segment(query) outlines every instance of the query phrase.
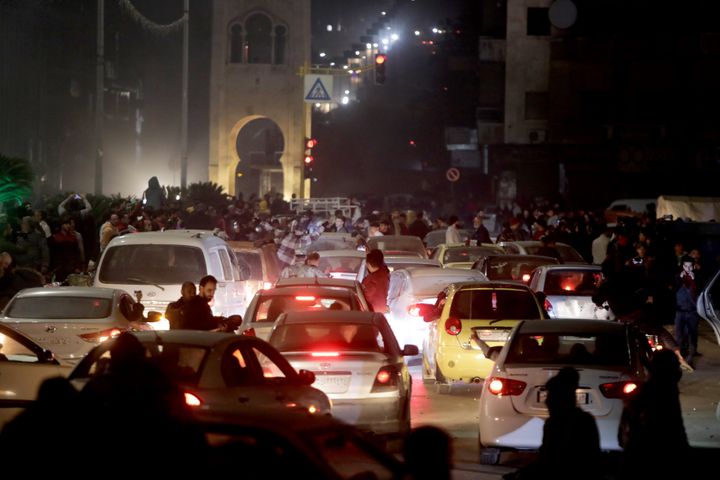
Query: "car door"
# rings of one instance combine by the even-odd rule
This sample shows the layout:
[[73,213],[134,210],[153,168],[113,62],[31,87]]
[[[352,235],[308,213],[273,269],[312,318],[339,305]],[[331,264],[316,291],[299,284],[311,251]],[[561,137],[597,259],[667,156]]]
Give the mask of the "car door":
[[720,271],[718,271],[713,278],[707,285],[698,298],[697,307],[698,314],[708,322],[715,333],[718,344],[720,344]]

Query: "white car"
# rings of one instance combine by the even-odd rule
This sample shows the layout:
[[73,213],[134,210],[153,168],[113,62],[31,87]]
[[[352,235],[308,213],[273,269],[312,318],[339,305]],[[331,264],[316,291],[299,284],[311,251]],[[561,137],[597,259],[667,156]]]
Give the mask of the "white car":
[[366,257],[364,252],[356,250],[328,250],[316,252],[320,255],[318,268],[333,278],[356,281],[360,266]]
[[441,244],[435,249],[431,258],[438,260],[444,268],[456,268],[471,269],[474,263],[488,256],[493,255],[502,254],[506,252],[500,247],[494,244],[483,244],[477,245],[451,244]]
[[[545,404],[547,380],[565,366],[577,367],[580,375],[580,387],[576,392],[578,405],[595,417],[600,436],[601,450],[619,450],[618,428],[625,401],[646,378],[651,348],[643,335],[624,324],[604,321],[586,320],[553,320],[549,321],[522,321],[514,328],[506,344],[502,347],[481,346],[486,358],[495,358],[495,366],[485,380],[479,402],[479,429],[480,463],[497,464],[502,450],[537,450],[542,442],[544,422],[549,415]],[[483,343],[474,338],[475,343]]]
[[531,275],[529,286],[533,291],[543,293],[545,297],[544,306],[550,318],[590,319],[605,320],[613,320],[609,308],[598,307],[591,299],[602,279],[601,267],[597,265],[563,264],[561,265],[544,265],[535,269]]
[[[428,259],[416,257],[402,256],[385,256],[384,259],[386,265],[391,272],[401,269],[414,268],[440,268],[442,267],[439,261],[432,259]],[[357,278],[357,282],[362,282],[368,273],[367,271],[366,260],[364,259],[360,266]]]
[[316,378],[315,387],[325,392],[333,403],[333,416],[359,428],[382,435],[405,434],[410,430],[410,405],[412,381],[404,357],[419,354],[415,345],[406,345],[401,349],[384,316],[378,313],[362,312],[325,311],[321,312],[292,312],[281,316],[277,321],[269,343],[283,354],[294,367],[312,371]]
[[697,304],[697,310],[699,315],[708,322],[716,336],[717,343],[720,345],[720,304],[715,299],[720,297],[720,269],[706,286],[699,296]]
[[94,347],[103,341],[129,329],[151,329],[151,324],[136,321],[132,313],[135,302],[127,292],[116,289],[81,287],[54,287],[52,288],[35,288],[22,290],[12,298],[3,311],[0,321],[21,332],[43,347],[52,350],[59,360],[68,363],[77,363]]
[[[254,337],[212,332],[184,330],[171,330],[155,332],[133,332],[146,349],[147,356],[158,362],[182,388],[187,404],[200,412],[213,414],[241,412],[249,408],[303,409],[314,414],[331,415],[331,404],[325,394],[310,386],[316,379],[311,372],[296,372],[279,352],[263,341]],[[68,378],[80,390],[94,376],[105,374],[110,366],[114,338],[96,347],[78,364]]]
[[36,399],[39,387],[45,379],[60,376],[66,376],[71,372],[72,366],[62,364],[56,360],[52,352],[42,347],[28,337],[4,324],[0,323],[0,428]]
[[[498,242],[498,245],[502,247],[508,254],[535,255],[539,255],[539,251],[543,244],[539,241],[514,241],[510,242]],[[579,253],[571,246],[567,244],[558,242],[555,247],[560,257],[560,263],[566,263],[575,264],[573,263],[583,264],[587,263]]]
[[478,271],[461,269],[437,268],[411,268],[396,270],[391,273],[388,300],[389,313],[385,315],[400,344],[407,344],[422,345],[429,333],[429,323],[425,322],[420,314],[417,304],[424,304],[435,305],[438,296],[449,284],[470,281],[487,281],[486,277]]

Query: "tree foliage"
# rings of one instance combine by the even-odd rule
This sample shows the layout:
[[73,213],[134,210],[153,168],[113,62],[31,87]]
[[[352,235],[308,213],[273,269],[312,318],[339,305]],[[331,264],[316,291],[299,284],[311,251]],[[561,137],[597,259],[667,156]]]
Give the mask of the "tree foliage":
[[8,203],[21,204],[23,200],[31,194],[34,175],[31,167],[28,161],[18,158],[7,157],[0,155],[0,203]]

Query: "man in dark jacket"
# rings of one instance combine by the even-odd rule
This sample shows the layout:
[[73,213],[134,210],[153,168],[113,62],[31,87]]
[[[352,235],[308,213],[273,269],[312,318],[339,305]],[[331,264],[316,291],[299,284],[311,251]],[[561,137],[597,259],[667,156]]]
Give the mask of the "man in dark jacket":
[[418,237],[423,240],[429,231],[429,228],[427,224],[424,219],[424,211],[418,211],[415,220],[410,224],[409,229],[409,234]]
[[194,283],[189,281],[183,283],[181,289],[181,298],[178,300],[169,304],[165,312],[165,316],[169,323],[170,329],[181,329],[186,322],[185,317],[185,310],[190,301],[196,296],[196,289]]
[[184,314],[180,323],[179,328],[189,330],[203,330],[207,331],[219,329],[220,325],[220,319],[214,316],[209,304],[213,299],[217,286],[217,281],[214,276],[209,275],[202,278],[200,282],[198,295],[192,296],[186,303],[184,310]]
[[483,243],[492,243],[492,241],[489,232],[483,223],[484,217],[484,212],[480,210],[473,220],[473,225],[476,230],[473,235],[472,239],[477,241],[478,246]]
[[390,276],[390,272],[384,262],[384,256],[381,250],[375,249],[368,253],[366,259],[367,269],[369,273],[363,280],[362,285],[367,299],[375,312],[384,313],[387,311],[387,296],[389,288]]

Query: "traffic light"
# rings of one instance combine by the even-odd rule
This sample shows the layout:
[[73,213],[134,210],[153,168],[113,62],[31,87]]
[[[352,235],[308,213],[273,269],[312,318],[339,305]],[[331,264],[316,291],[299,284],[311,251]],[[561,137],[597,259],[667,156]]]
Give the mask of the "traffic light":
[[386,73],[385,71],[387,62],[387,56],[384,54],[376,54],[375,59],[375,85],[385,85]]
[[316,139],[306,137],[304,141],[304,154],[303,158],[304,174],[304,178],[313,178],[313,168],[314,162],[313,149],[318,143]]

